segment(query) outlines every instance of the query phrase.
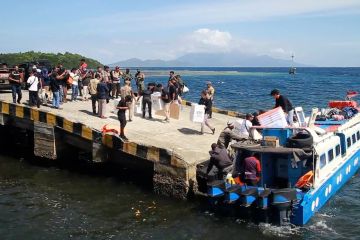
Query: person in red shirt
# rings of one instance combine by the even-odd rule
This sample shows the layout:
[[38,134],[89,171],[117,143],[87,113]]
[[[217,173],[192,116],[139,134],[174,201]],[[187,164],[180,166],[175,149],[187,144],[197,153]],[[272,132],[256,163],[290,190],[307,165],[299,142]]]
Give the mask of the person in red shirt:
[[261,171],[261,166],[258,154],[251,154],[253,155],[244,159],[244,177],[245,183],[249,186],[257,186],[258,183],[260,179]]

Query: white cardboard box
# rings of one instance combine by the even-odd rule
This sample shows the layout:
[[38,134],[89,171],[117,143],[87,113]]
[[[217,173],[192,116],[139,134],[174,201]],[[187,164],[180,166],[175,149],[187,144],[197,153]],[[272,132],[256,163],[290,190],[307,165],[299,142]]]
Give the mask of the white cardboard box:
[[152,106],[152,110],[154,111],[158,111],[163,109],[164,108],[164,104],[161,98],[160,99],[161,94],[160,92],[156,92],[151,95]]
[[204,120],[205,114],[205,110],[204,105],[192,104],[190,114],[190,120],[193,122],[198,123],[202,123]]

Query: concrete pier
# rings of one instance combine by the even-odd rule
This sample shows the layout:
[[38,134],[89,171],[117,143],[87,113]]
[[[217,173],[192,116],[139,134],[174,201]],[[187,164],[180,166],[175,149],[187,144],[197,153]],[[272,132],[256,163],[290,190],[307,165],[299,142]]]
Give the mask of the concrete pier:
[[[50,159],[69,157],[68,146],[78,148],[88,153],[92,162],[104,162],[108,161],[130,163],[125,159],[130,156],[134,157],[134,161],[147,161],[153,163],[153,178],[154,192],[178,198],[185,198],[189,192],[196,192],[196,165],[209,159],[209,151],[211,143],[216,142],[219,134],[226,125],[227,121],[242,116],[242,114],[230,111],[226,111],[215,108],[213,110],[213,117],[210,121],[211,125],[216,128],[216,133],[212,134],[210,129],[206,128],[204,134],[200,135],[200,124],[190,122],[190,102],[183,101],[179,120],[171,119],[170,123],[163,122],[163,116],[154,115],[152,120],[142,118],[135,115],[132,122],[128,122],[125,133],[129,140],[125,142],[116,135],[102,135],[101,130],[105,124],[119,125],[116,112],[112,112],[114,104],[112,100],[107,106],[107,119],[102,119],[92,114],[91,101],[68,102],[60,106],[64,109],[59,110],[44,106],[40,108],[31,108],[25,104],[11,104],[11,92],[0,93],[0,125],[8,125],[29,130],[34,132],[34,155]],[[28,94],[24,90],[22,102],[27,102]]]

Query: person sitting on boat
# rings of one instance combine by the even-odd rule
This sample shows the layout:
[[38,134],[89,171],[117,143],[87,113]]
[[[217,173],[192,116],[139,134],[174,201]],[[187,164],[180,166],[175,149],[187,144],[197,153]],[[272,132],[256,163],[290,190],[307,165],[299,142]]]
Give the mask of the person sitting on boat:
[[234,127],[234,121],[228,121],[227,126],[220,134],[218,138],[217,145],[221,148],[227,149],[229,145],[232,140],[236,140],[239,141],[244,139],[243,137],[237,134],[233,131]]
[[245,158],[244,161],[244,177],[245,183],[249,186],[257,186],[258,183],[260,179],[261,169],[261,165],[259,159],[259,155],[257,154],[252,153],[251,156]]
[[287,115],[287,121],[290,126],[292,126],[293,125],[294,109],[292,105],[292,104],[288,98],[280,94],[280,91],[277,89],[273,89],[270,94],[270,95],[274,97],[275,101],[275,107],[273,108],[281,107],[286,115]]
[[232,168],[232,164],[233,164],[226,150],[226,149],[221,148],[215,143],[214,142],[211,146],[212,151],[209,151],[210,157],[210,161],[206,172],[208,176],[214,166],[217,168],[218,172],[218,179],[220,180],[224,178],[227,174],[227,173],[231,172]]

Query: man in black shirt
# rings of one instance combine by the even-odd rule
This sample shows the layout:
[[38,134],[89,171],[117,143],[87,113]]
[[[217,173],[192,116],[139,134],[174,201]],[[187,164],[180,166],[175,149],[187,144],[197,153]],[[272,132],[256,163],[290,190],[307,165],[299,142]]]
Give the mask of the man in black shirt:
[[148,108],[149,119],[152,119],[152,106],[151,95],[153,92],[153,90],[154,86],[149,84],[148,85],[147,89],[142,92],[141,95],[143,97],[142,102],[142,114],[143,118],[145,118],[145,114],[146,104]]
[[118,118],[120,122],[120,137],[125,140],[128,140],[124,133],[124,130],[127,123],[126,118],[126,110],[129,109],[128,104],[128,103],[132,102],[132,97],[129,95],[124,98],[123,99],[122,97],[117,106],[118,112]]
[[282,95],[280,95],[280,91],[277,89],[273,89],[270,94],[270,95],[274,97],[275,101],[275,107],[273,108],[276,108],[280,106],[283,110],[286,115],[287,113],[287,121],[290,126],[293,125],[293,121],[294,111],[292,104],[288,98]]
[[[9,81],[11,85],[13,102],[14,103],[18,102],[16,103],[20,104],[20,101],[22,97],[21,86],[21,76],[18,65],[17,67],[16,65],[14,71],[13,70],[9,76]],[[18,95],[17,102],[16,99],[16,93]]]
[[177,99],[177,89],[175,85],[174,84],[174,80],[169,80],[168,85],[168,90],[170,101],[178,100]]

